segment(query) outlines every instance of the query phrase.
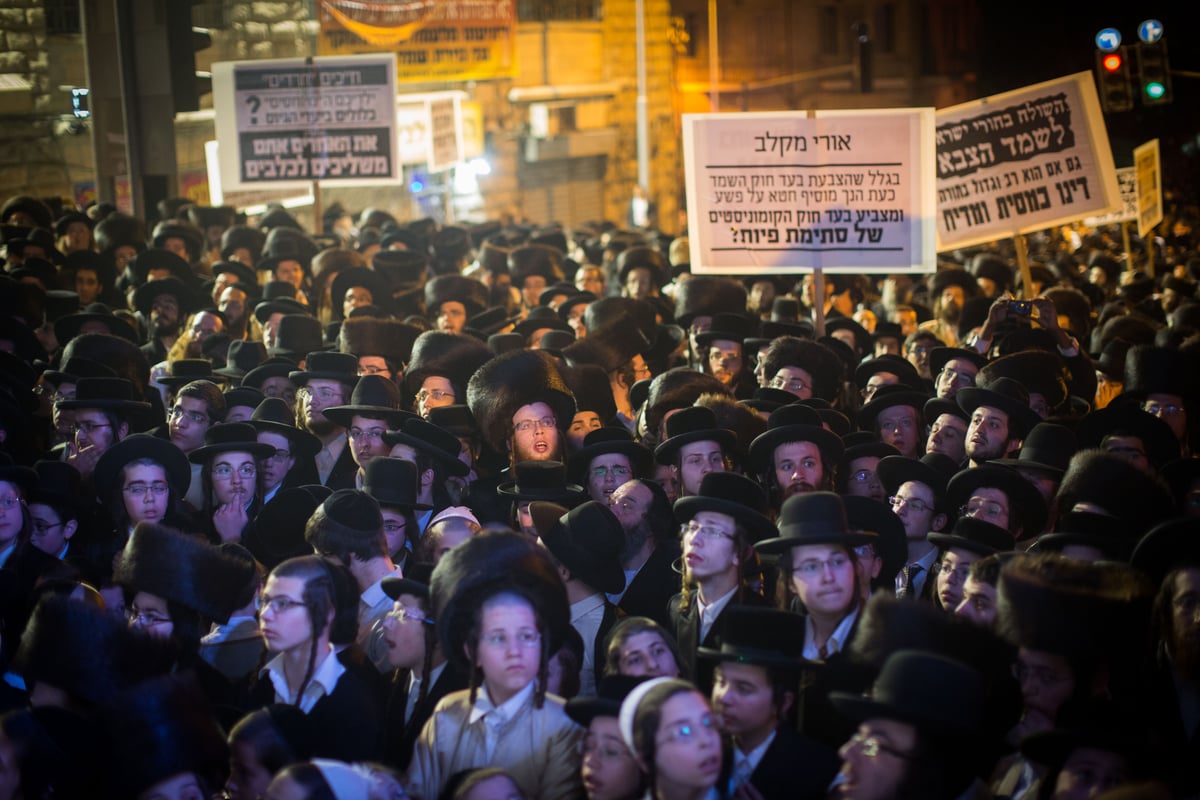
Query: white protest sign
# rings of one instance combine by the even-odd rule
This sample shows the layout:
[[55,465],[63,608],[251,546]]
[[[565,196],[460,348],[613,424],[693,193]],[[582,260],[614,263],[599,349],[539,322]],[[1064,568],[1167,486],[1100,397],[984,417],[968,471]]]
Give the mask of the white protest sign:
[[1159,139],[1154,139],[1134,149],[1134,159],[1136,175],[1137,210],[1137,227],[1139,237],[1145,237],[1163,218],[1163,209],[1160,162]]
[[452,168],[464,160],[463,151],[463,127],[460,103],[457,96],[447,96],[428,100],[426,104],[429,122],[428,169],[432,172],[440,172]]
[[937,138],[938,246],[940,250],[968,246],[1046,228],[1117,209],[1120,200],[1109,142],[1091,73],[1084,72],[941,110],[937,114]]
[[1117,168],[1116,175],[1120,195],[1121,205],[1117,211],[1103,215],[1088,217],[1083,220],[1085,225],[1092,227],[1096,227],[1137,220],[1137,194],[1136,171],[1133,167]]
[[214,97],[217,140],[232,158],[222,159],[222,184],[228,191],[252,186],[332,179],[352,179],[358,181],[395,181],[400,173],[397,154],[395,57],[379,55],[216,63],[213,68]]
[[864,111],[749,113],[683,115],[683,135],[692,271],[697,273],[726,274],[797,273],[817,269],[833,272],[932,272],[937,265],[934,246],[933,109],[889,109]]

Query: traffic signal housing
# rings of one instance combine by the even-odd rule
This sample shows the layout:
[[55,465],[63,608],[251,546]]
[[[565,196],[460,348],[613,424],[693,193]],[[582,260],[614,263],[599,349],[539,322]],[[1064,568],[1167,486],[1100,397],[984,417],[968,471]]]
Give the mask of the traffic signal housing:
[[1124,112],[1132,109],[1134,99],[1132,93],[1128,60],[1126,47],[1122,47],[1109,51],[1097,49],[1096,54],[1096,74],[1102,108],[1106,112]]
[[214,43],[207,29],[192,26],[192,0],[180,1],[172,0],[166,4],[165,18],[171,86],[175,113],[198,111],[201,106],[201,99],[212,91],[211,74],[197,69],[196,54],[210,47]]
[[1173,98],[1167,49],[1165,38],[1153,43],[1143,43],[1139,45],[1139,72],[1140,94],[1142,103],[1147,106],[1166,104],[1171,102]]

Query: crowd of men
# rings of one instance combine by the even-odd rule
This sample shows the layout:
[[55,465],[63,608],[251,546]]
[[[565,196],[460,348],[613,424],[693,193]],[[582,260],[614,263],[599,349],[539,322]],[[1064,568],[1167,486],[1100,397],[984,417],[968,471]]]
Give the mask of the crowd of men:
[[[513,530],[545,549],[562,584],[564,616],[572,630],[538,679],[540,692],[601,702],[610,675],[652,675],[662,659],[709,697],[724,741],[718,796],[765,797],[1187,797],[1200,794],[1200,253],[1185,219],[1126,254],[1110,231],[1064,230],[1031,239],[1033,264],[1021,271],[1006,247],[947,253],[931,275],[728,277],[693,273],[686,238],[599,222],[568,228],[498,221],[458,226],[332,206],[312,233],[280,207],[251,220],[233,210],[166,200],[153,227],[102,204],[78,212],[19,195],[0,207],[0,366],[0,712],[0,757],[15,749],[25,793],[0,797],[89,796],[137,796],[182,773],[237,796],[238,752],[225,750],[252,713],[283,703],[305,712],[272,716],[279,728],[308,726],[303,757],[382,764],[404,777],[423,728],[446,696],[480,687],[474,663],[459,664],[455,603],[430,602],[442,559],[470,540]],[[293,603],[262,588],[315,552],[337,586],[324,630],[301,649],[273,624]],[[335,649],[342,671],[310,699],[318,646]],[[287,691],[289,647],[308,659],[301,692]],[[527,796],[608,796],[585,780],[565,795],[519,786]],[[634,647],[657,630],[661,650]]]

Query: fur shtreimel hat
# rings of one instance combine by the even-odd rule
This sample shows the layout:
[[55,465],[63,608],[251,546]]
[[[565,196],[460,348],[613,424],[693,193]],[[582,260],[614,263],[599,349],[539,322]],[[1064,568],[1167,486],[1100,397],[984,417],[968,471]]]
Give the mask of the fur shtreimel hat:
[[763,373],[769,382],[782,367],[797,367],[809,373],[813,381],[812,389],[814,396],[833,402],[840,390],[843,371],[843,365],[837,354],[824,344],[791,336],[784,336],[778,338],[771,344],[763,361]]
[[240,605],[239,600],[247,581],[247,572],[254,568],[243,560],[226,553],[197,537],[163,526],[139,522],[133,531],[114,573],[115,582],[165,599],[194,611],[207,619],[224,623]]
[[1051,409],[1057,408],[1067,397],[1067,383],[1068,371],[1062,358],[1058,354],[1040,350],[1025,350],[995,359],[979,370],[976,380],[976,386],[987,389],[999,378],[1006,377],[1022,383],[1028,392],[1041,394]]
[[729,394],[728,389],[716,378],[685,367],[678,367],[670,370],[654,377],[650,384],[645,406],[646,423],[649,430],[656,432],[663,416],[672,409],[692,407],[701,395],[712,393],[721,394]]
[[575,399],[577,412],[591,411],[596,413],[602,425],[616,418],[617,411],[608,375],[602,368],[593,364],[581,364],[563,369],[563,377]]
[[522,535],[510,532],[497,532],[470,538],[444,556],[433,571],[430,587],[431,604],[443,650],[455,668],[467,673],[472,669],[464,648],[481,607],[490,598],[502,593],[512,593],[527,600],[543,622],[542,653],[546,658],[560,648],[570,626],[570,614],[565,587],[547,553]]
[[398,368],[410,360],[414,343],[422,331],[416,327],[397,320],[363,317],[346,319],[341,325],[338,342],[340,352],[352,354],[356,356],[380,356],[394,363]]
[[1056,554],[1016,556],[1003,567],[998,584],[997,631],[1014,646],[1064,655],[1068,659],[1103,663],[1111,658],[1141,652],[1141,640],[1149,626],[1153,587],[1145,576],[1129,565],[1112,562],[1086,562],[1062,557]]
[[467,384],[473,374],[494,356],[492,352],[482,341],[470,336],[439,331],[426,331],[418,336],[412,346],[408,367],[404,375],[404,385],[408,392],[415,395],[426,378],[434,375],[444,377],[452,383],[456,392],[455,402],[461,404],[465,403]]
[[1122,458],[1098,449],[1081,450],[1072,458],[1058,490],[1056,501],[1059,512],[1086,511],[1105,513],[1118,518],[1129,528],[1130,532],[1139,535],[1171,516],[1174,507],[1169,488],[1159,479],[1148,474]]
[[745,314],[747,295],[745,287],[735,279],[720,276],[698,275],[678,286],[676,291],[675,314],[675,323],[687,329],[696,316],[712,316],[719,313]]
[[467,391],[467,403],[479,426],[485,441],[498,452],[503,453],[513,428],[512,417],[521,406],[539,402],[547,403],[554,413],[557,425],[561,431],[570,426],[576,410],[575,400],[553,357],[543,351],[515,351],[495,358],[480,367],[470,379]]
[[89,604],[48,592],[37,605],[24,631],[13,667],[29,684],[41,683],[59,688],[76,698],[97,706],[106,706],[115,703],[120,692],[132,684],[170,671],[176,657],[173,649],[164,642],[134,632],[119,619]]

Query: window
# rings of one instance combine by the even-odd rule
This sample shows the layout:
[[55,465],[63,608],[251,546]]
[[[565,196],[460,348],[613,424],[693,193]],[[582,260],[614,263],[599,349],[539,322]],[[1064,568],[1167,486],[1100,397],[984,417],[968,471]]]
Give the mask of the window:
[[598,20],[602,19],[601,0],[519,0],[517,13],[518,21],[569,21]]
[[47,35],[57,35],[78,34],[82,33],[81,5],[80,0],[45,0],[45,11],[46,31]]

